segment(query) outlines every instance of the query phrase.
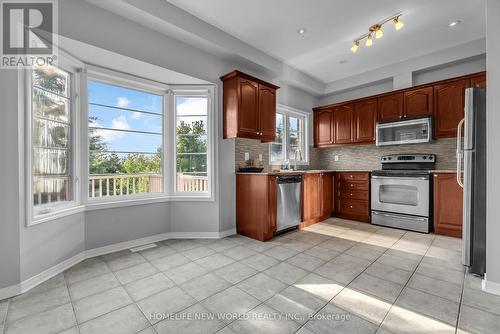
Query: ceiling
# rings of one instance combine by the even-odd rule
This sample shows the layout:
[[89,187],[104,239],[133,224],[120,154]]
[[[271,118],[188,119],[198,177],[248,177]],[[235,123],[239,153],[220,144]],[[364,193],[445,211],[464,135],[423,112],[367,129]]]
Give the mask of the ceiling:
[[[422,55],[427,54],[485,37],[485,0],[378,0],[374,1],[358,0],[343,1],[321,0],[258,0],[246,1],[224,0],[165,0],[267,54],[325,83],[331,82]],[[374,41],[373,47],[367,48],[363,46],[354,54],[349,51],[353,40],[366,32],[370,26],[385,18],[402,11],[405,25],[400,31],[395,31],[392,23],[384,27],[384,37]],[[448,23],[459,19],[462,23],[453,28],[448,27]],[[302,35],[296,32],[300,28],[304,28],[308,31]]]

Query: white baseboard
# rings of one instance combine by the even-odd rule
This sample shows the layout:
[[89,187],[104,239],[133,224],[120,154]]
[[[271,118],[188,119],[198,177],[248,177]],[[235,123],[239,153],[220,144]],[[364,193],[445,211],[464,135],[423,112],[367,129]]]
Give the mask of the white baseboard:
[[55,265],[36,275],[25,280],[18,284],[12,285],[4,288],[0,288],[0,300],[12,297],[28,291],[55,276],[63,272],[73,266],[86,259],[111,253],[169,239],[214,239],[223,238],[237,233],[235,229],[232,229],[220,232],[177,232],[165,233],[114,244],[87,250],[78,254]]
[[159,234],[151,236],[133,240],[114,244],[96,248],[85,251],[85,258],[89,258],[103,255],[135,247],[141,246],[147,244],[161,241],[166,240],[170,238],[170,233],[162,233],[164,234]]
[[496,295],[500,295],[500,283],[491,281],[488,281],[487,278],[486,273],[482,282],[482,290],[488,293],[494,294]]

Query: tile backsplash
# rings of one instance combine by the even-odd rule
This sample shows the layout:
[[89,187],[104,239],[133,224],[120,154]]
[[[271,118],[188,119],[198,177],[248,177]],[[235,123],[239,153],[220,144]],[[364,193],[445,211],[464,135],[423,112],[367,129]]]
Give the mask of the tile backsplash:
[[[437,155],[436,169],[443,170],[453,170],[456,166],[456,138],[438,139],[432,143],[400,145],[392,146],[378,147],[372,144],[366,145],[355,145],[330,148],[311,148],[315,153],[311,155],[311,169],[355,170],[374,170],[381,169],[380,157],[384,155],[393,154],[420,153]],[[335,155],[339,155],[339,161],[335,161]]]
[[[378,147],[372,144],[364,145],[354,145],[331,148],[310,148],[310,166],[301,166],[301,169],[320,169],[343,170],[376,170],[381,168],[380,157],[389,154],[422,153],[433,154],[437,154],[437,160],[436,169],[443,170],[451,170],[455,169],[456,163],[455,155],[456,149],[456,140],[453,138],[435,140],[433,143]],[[245,166],[244,152],[249,152],[251,159],[256,159],[261,153],[263,158],[262,163],[265,171],[269,171],[273,169],[269,164],[269,144],[261,142],[257,140],[237,138],[235,144],[235,166],[237,171],[239,166]],[[339,155],[339,161],[335,161],[335,155]]]

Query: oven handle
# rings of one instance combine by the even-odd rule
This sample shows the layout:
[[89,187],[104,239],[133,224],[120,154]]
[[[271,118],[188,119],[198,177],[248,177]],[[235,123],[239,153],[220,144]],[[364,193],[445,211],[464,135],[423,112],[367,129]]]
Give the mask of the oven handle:
[[428,180],[429,178],[428,176],[418,177],[406,177],[388,176],[373,176],[372,174],[372,179],[390,179],[407,180]]
[[399,215],[393,215],[385,213],[381,213],[374,211],[372,211],[372,214],[379,215],[387,217],[394,218],[410,220],[422,221],[426,221],[429,219],[425,218],[422,218],[410,217]]

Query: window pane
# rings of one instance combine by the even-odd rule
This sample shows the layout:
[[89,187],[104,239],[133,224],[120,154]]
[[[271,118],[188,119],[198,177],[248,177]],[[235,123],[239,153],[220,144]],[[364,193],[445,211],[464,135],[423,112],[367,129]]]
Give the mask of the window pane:
[[92,80],[88,80],[88,100],[90,104],[98,104],[113,107],[123,108],[149,112],[160,114],[163,114],[163,96],[158,95],[137,90]]
[[89,180],[88,189],[90,198],[131,195],[145,193],[155,193],[163,191],[162,151],[163,135],[163,97],[158,95],[120,86],[89,80]]
[[271,145],[270,143],[270,153],[271,157],[270,161],[275,162],[280,162],[284,161],[283,149],[283,145],[281,144],[272,143]]
[[38,117],[46,118],[58,121],[67,122],[69,121],[69,99],[61,97],[57,95],[35,87],[33,89],[33,94],[32,105],[34,114]]
[[294,160],[297,158],[298,161],[304,161],[305,157],[304,156],[305,146],[303,126],[304,122],[304,118],[289,117],[289,121],[288,142],[289,143],[288,150],[288,155],[289,159]]
[[176,96],[175,100],[176,104],[176,166],[177,184],[176,191],[181,192],[208,192],[208,186],[207,160],[208,154],[208,97]]
[[32,82],[33,86],[38,87],[63,96],[69,97],[69,74],[66,72],[51,66],[42,66],[40,67],[36,67],[33,69]]
[[89,113],[89,126],[99,128],[107,128],[148,132],[161,134],[163,127],[163,117],[159,115],[136,112],[125,111],[121,109],[103,107],[101,106],[89,105],[88,111]]
[[32,117],[32,140],[31,144],[32,166],[33,206],[37,206],[45,204],[56,203],[71,201],[73,197],[72,188],[71,165],[72,161],[71,142],[71,115],[69,94],[70,88],[70,74],[54,67],[47,66],[43,67],[34,67],[32,74],[32,91],[31,95]]

